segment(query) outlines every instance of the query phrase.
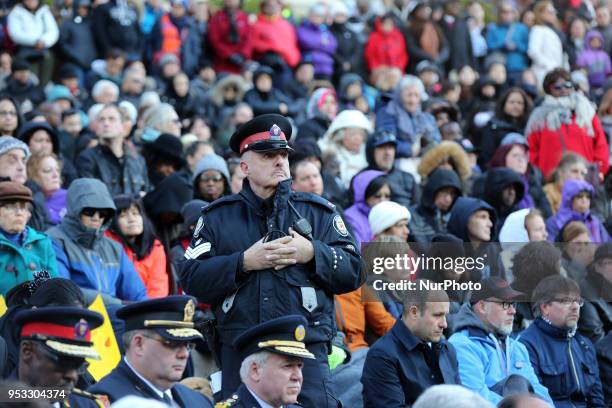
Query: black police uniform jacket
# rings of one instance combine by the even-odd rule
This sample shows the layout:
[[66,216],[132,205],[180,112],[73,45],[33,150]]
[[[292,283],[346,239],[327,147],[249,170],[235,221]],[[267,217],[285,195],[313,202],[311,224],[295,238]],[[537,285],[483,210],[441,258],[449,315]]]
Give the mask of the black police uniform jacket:
[[[235,336],[248,328],[270,319],[289,314],[301,314],[308,320],[309,326],[304,341],[308,343],[331,340],[335,329],[334,320],[333,295],[350,292],[360,287],[364,279],[359,251],[334,205],[319,196],[308,193],[296,193],[291,190],[291,179],[280,183],[274,196],[265,201],[257,197],[245,178],[242,191],[238,194],[224,197],[206,207],[196,227],[192,241],[180,266],[181,283],[186,292],[197,297],[200,301],[213,306],[221,343],[230,346]],[[288,204],[289,200],[294,207],[312,226],[314,257],[309,263],[292,265],[278,271],[271,269],[241,273],[243,252],[267,234],[271,240],[287,234],[289,229],[299,218]]]
[[[163,402],[163,399],[149,386],[142,381],[126,363],[123,359],[114,369],[97,383],[87,390],[91,393],[106,396],[111,403],[113,403],[122,398],[131,395]],[[176,384],[171,389],[173,401],[179,406],[184,408],[199,407],[205,408],[209,407],[213,407],[212,403],[203,395],[181,384]]]
[[[241,384],[234,394],[229,398],[216,404],[215,403],[215,408],[261,408],[261,406],[245,385]],[[302,407],[302,405],[296,404],[298,405],[291,404],[293,405],[283,405],[283,408],[295,408]]]

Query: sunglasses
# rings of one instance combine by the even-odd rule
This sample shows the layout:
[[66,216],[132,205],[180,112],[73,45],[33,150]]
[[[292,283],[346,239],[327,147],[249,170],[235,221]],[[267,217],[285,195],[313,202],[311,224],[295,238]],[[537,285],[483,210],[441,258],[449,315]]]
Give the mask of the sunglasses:
[[564,83],[557,83],[553,85],[553,89],[558,91],[564,89],[572,89],[574,88],[574,84],[570,81],[568,81]]
[[88,208],[84,208],[81,212],[81,214],[86,216],[89,217],[93,217],[97,212],[102,219],[108,219],[112,217],[113,213],[111,210],[106,209]]
[[195,344],[191,342],[178,341],[174,341],[161,338],[159,338],[143,335],[145,337],[155,341],[161,344],[166,348],[173,351],[176,351],[182,348],[186,348],[189,353],[195,348]]

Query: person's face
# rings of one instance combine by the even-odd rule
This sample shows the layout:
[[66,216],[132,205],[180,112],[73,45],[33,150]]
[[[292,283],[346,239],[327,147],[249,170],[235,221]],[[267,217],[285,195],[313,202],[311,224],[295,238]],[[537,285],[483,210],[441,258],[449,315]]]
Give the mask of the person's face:
[[162,76],[165,78],[171,78],[177,75],[180,71],[180,65],[176,62],[172,61],[167,63],[162,67]]
[[101,93],[99,94],[94,98],[96,103],[105,104],[109,104],[113,103],[117,101],[118,97],[117,93],[115,91],[114,87],[109,86],[105,86],[107,87],[104,87]]
[[8,100],[0,101],[0,130],[3,135],[12,135],[14,131],[18,125],[18,113],[14,105]]
[[350,152],[355,153],[359,153],[362,146],[365,141],[366,134],[362,129],[356,128],[343,128],[344,135],[342,141],[342,146]]
[[469,65],[465,65],[459,72],[459,76],[458,77],[460,84],[466,87],[471,87],[475,82],[477,78],[476,73]]
[[446,318],[449,312],[449,302],[438,301],[434,302],[426,302],[424,309],[422,312],[416,307],[411,307],[408,313],[408,319],[414,320],[411,326],[411,330],[414,335],[423,341],[435,343],[439,342],[443,334],[443,330],[447,328],[447,320]]
[[117,221],[119,228],[122,234],[127,237],[134,237],[138,236],[142,234],[144,229],[143,220],[142,216],[137,206],[133,205],[127,209],[123,210],[119,215]]
[[189,90],[189,80],[187,76],[183,74],[174,77],[173,82],[175,91],[178,96],[183,97],[188,94]]
[[209,127],[203,119],[199,118],[195,118],[191,126],[190,131],[193,134],[198,137],[198,141],[209,141],[211,137],[211,131]]
[[164,388],[170,388],[181,380],[190,354],[189,348],[191,347],[190,343],[184,342],[171,341],[163,338],[157,333],[137,334],[133,340],[131,346],[135,349],[129,351],[139,355],[140,362],[139,366],[140,374],[154,384]]
[[268,16],[273,16],[279,13],[281,9],[279,2],[276,0],[266,0],[261,3],[261,7],[262,13]]
[[468,221],[468,232],[471,242],[487,242],[491,240],[491,229],[493,225],[490,216],[489,212],[485,210],[478,210],[471,215]]
[[123,124],[118,109],[112,108],[108,108],[104,109],[98,114],[96,127],[97,131],[97,136],[101,139],[114,139],[122,136],[124,132]]
[[545,223],[543,218],[539,216],[535,216],[529,218],[526,222],[526,227],[530,243],[531,242],[542,241],[547,241],[548,233],[546,229]]
[[251,108],[246,106],[240,106],[236,111],[234,115],[234,124],[236,125],[240,125],[245,123],[252,119],[254,116],[253,112]]
[[589,192],[582,192],[573,197],[572,202],[572,210],[578,213],[582,214],[587,213],[590,209],[591,198]]
[[515,204],[517,196],[516,190],[514,186],[507,186],[509,187],[504,188],[501,193],[501,200],[504,206],[507,207],[511,207]]
[[338,107],[336,99],[332,94],[328,94],[325,98],[325,99],[320,109],[321,112],[326,116],[331,119],[335,118],[337,111]]
[[23,232],[31,216],[31,204],[23,201],[17,201],[13,202],[0,202],[0,228],[1,228],[8,233],[14,234]]
[[506,166],[510,168],[519,174],[523,175],[526,174],[528,166],[528,156],[525,147],[518,145],[514,145],[507,154],[505,162]]
[[168,115],[168,119],[162,123],[158,130],[163,133],[167,133],[175,136],[180,138],[182,126],[181,122],[177,113],[173,109]]
[[12,58],[10,54],[6,52],[0,54],[0,70],[1,70],[6,73],[10,74],[11,70]]
[[486,85],[482,88],[481,92],[485,97],[492,98],[495,96],[495,91],[496,93],[495,87],[492,85]]
[[522,23],[526,25],[529,29],[530,28],[535,25],[535,14],[533,11],[529,10],[523,14],[522,19]]
[[[508,335],[512,332],[513,326],[514,316],[516,312],[514,305],[510,302],[502,303],[502,299],[491,298],[491,299],[478,302],[475,306],[480,308],[482,316],[487,324],[491,327],[498,333],[504,335]],[[504,310],[504,306],[510,306]]]
[[313,80],[314,76],[314,66],[310,64],[304,64],[299,67],[295,74],[296,81],[299,83],[303,84],[307,84],[311,82]]
[[507,78],[507,74],[506,67],[502,64],[496,63],[490,67],[488,74],[491,79],[497,84],[500,85],[505,83]]
[[603,27],[607,27],[610,23],[611,22],[610,15],[610,9],[606,6],[601,6],[597,8],[596,13],[596,21],[598,26]]
[[402,103],[406,111],[411,112],[416,112],[420,108],[421,102],[421,96],[419,90],[416,86],[408,86],[402,90],[400,94]]
[[293,180],[293,189],[297,192],[309,192],[318,195],[322,195],[324,190],[323,182],[320,171],[314,163],[308,161],[304,161],[295,168],[295,176]]
[[602,47],[602,43],[599,37],[592,37],[589,43],[592,49],[599,49]]
[[389,185],[385,183],[375,194],[367,198],[366,199],[366,204],[371,208],[377,204],[383,201],[389,201],[391,198],[391,191]]
[[249,378],[255,383],[254,387],[260,398],[273,406],[283,406],[296,403],[297,399],[302,387],[303,379],[302,373],[303,363],[302,359],[288,357],[281,355],[270,353],[266,362],[261,366],[254,364],[250,369]]
[[572,82],[564,79],[560,77],[557,81],[550,86],[550,92],[553,97],[565,97],[570,95],[574,90],[574,86]]
[[144,71],[130,69],[128,74],[124,77],[122,84],[123,91],[134,95],[138,95],[142,93],[145,83],[145,76]]
[[586,25],[584,21],[580,19],[576,19],[570,27],[570,38],[573,39],[583,39],[586,33]]
[[224,8],[231,10],[235,10],[239,8],[240,4],[240,0],[224,0],[223,2]]
[[541,16],[542,20],[548,23],[552,23],[556,22],[557,18],[557,12],[555,8],[551,3],[550,5],[543,9],[542,12]]
[[287,150],[275,150],[277,151],[264,152],[260,153],[252,151],[245,153],[246,157],[241,161],[241,168],[248,178],[252,185],[265,189],[274,188],[282,181],[290,178],[289,164],[288,159],[288,154]]
[[241,191],[243,182],[245,175],[240,166],[236,166],[234,171],[232,174],[230,186],[231,188],[232,194],[237,194]]
[[453,204],[457,196],[457,190],[452,187],[444,187],[436,192],[434,198],[434,205],[444,213],[448,212]]
[[571,260],[585,266],[591,263],[593,259],[594,255],[594,249],[589,236],[587,232],[580,234],[571,240],[566,246],[566,251],[568,255]]
[[198,162],[206,155],[214,153],[212,146],[206,145],[199,145],[199,146],[192,156],[188,155],[186,156],[186,160],[189,168],[194,172]]
[[182,18],[185,14],[185,10],[186,12],[184,5],[181,3],[173,3],[171,9],[171,13],[173,17],[178,18]]
[[23,84],[27,83],[30,77],[30,70],[28,69],[19,69],[21,70],[14,71],[12,72],[12,76],[15,80],[16,81]]
[[39,171],[37,175],[31,175],[35,177],[42,190],[47,194],[57,191],[61,188],[61,173],[59,165],[56,159],[50,156],[47,156],[41,161]]
[[111,216],[108,210],[100,209],[86,208],[82,210],[80,217],[81,224],[87,228],[93,229],[97,230],[101,228],[104,224]]
[[516,16],[515,12],[511,5],[507,3],[501,6],[499,10],[499,20],[501,24],[509,24],[513,22],[515,20]]
[[78,379],[79,368],[85,364],[85,360],[78,358],[57,358],[51,355],[51,351],[44,350],[43,346],[33,341],[22,341],[20,348],[20,363],[27,365],[26,370],[28,378],[24,379],[30,387],[45,387],[64,388],[70,390],[74,388]]
[[387,32],[387,33],[391,31],[395,28],[393,21],[391,18],[385,18],[381,23],[381,28],[383,32]]
[[504,112],[511,117],[516,118],[520,117],[524,114],[525,108],[525,102],[521,94],[517,92],[512,92],[507,98],[504,104]]
[[435,71],[427,70],[418,75],[420,76],[419,77],[424,84],[426,88],[429,88],[439,82],[439,76]]
[[74,115],[66,116],[62,123],[62,129],[73,136],[78,136],[82,130],[82,127],[80,115],[76,114]]
[[121,57],[113,58],[115,59],[110,58],[106,59],[106,70],[109,75],[113,77],[116,76],[120,75],[124,67],[125,63],[125,59]]
[[29,10],[34,10],[37,8],[39,4],[39,0],[24,0],[23,3],[24,6]]
[[595,271],[599,274],[604,277],[604,278],[608,283],[612,283],[612,258],[605,258],[599,260],[595,262]]
[[450,1],[445,4],[444,9],[445,13],[452,16],[456,16],[459,14],[460,10],[460,6],[459,1]]
[[211,202],[217,199],[223,195],[225,186],[224,176],[219,172],[215,170],[207,170],[201,174],[198,180],[198,189],[204,200]]
[[419,6],[417,10],[415,11],[414,15],[416,19],[423,21],[429,20],[431,16],[432,11],[431,7],[430,7],[426,5],[422,5],[424,6]]
[[550,321],[553,326],[564,329],[572,329],[577,327],[580,314],[580,304],[581,299],[579,293],[559,293],[555,295],[553,302],[541,305],[542,315]]
[[325,16],[320,15],[312,13],[309,15],[309,19],[312,24],[316,26],[319,26],[325,22]]
[[550,408],[549,404],[540,398],[527,395],[521,397],[516,406],[516,408]]
[[267,93],[272,89],[272,80],[270,76],[266,74],[262,74],[257,78],[256,83],[256,87],[260,92]]
[[569,179],[585,181],[588,171],[585,165],[579,162],[572,165],[565,169],[559,169],[559,177],[562,186],[565,181]]
[[336,14],[333,18],[333,22],[337,24],[343,24],[348,20],[348,16],[346,14],[340,13],[338,14]]
[[21,149],[13,149],[0,156],[0,176],[9,178],[13,181],[23,184],[27,181],[26,160],[26,153]]
[[456,141],[454,142],[460,141],[463,137],[461,128],[459,124],[454,122],[446,125],[447,126],[442,127],[441,132],[442,140],[451,141]]
[[377,167],[383,171],[387,172],[391,170],[393,166],[396,152],[394,144],[388,143],[374,148],[373,154],[375,163]]
[[353,100],[362,95],[363,91],[362,90],[362,86],[360,82],[352,82],[346,89],[346,95],[348,99]]
[[31,137],[29,143],[29,147],[32,153],[32,154],[41,153],[49,154],[53,152],[53,145],[50,136],[46,130],[41,129],[34,132]]
[[399,221],[392,226],[385,230],[383,234],[393,236],[400,238],[405,243],[408,239],[409,233],[410,231],[408,225],[408,219],[404,219]]

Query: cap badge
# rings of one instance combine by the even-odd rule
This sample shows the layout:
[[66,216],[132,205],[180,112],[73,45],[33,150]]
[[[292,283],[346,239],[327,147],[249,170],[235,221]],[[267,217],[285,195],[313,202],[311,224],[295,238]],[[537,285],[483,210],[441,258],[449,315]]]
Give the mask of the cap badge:
[[192,322],[195,312],[195,302],[191,298],[186,304],[184,310],[184,314],[183,321],[188,322]]
[[271,137],[269,138],[272,140],[281,140],[281,130],[279,126],[275,124],[273,124],[269,131]]
[[89,326],[86,320],[82,319],[74,326],[75,332],[75,338],[78,339],[85,339],[88,331],[89,331]]
[[297,326],[294,332],[294,336],[297,341],[302,341],[305,337],[306,331],[303,325],[298,325],[300,326]]

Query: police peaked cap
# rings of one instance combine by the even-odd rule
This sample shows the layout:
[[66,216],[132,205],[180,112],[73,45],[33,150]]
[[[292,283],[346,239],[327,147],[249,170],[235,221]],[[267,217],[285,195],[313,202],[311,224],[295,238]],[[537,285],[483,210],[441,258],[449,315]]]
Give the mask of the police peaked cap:
[[277,114],[264,114],[254,118],[239,127],[231,137],[229,145],[235,153],[241,154],[248,150],[260,152],[279,150],[291,150],[288,144],[291,137],[292,129],[290,121],[284,116]]

